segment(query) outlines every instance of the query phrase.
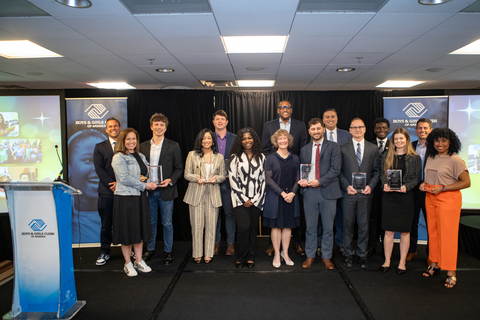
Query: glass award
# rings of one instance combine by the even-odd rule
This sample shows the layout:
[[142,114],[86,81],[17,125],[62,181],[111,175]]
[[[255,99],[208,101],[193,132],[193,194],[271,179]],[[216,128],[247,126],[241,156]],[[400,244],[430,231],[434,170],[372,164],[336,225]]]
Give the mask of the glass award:
[[300,164],[300,179],[303,180],[307,180],[307,182],[309,182],[315,179],[315,169],[313,164]]
[[395,169],[387,170],[387,179],[390,190],[401,190],[402,184],[402,170]]
[[156,183],[157,185],[160,184],[163,180],[163,172],[161,164],[156,166],[150,166],[149,169],[149,182]]
[[353,172],[352,175],[352,187],[358,192],[360,192],[366,188],[366,173],[360,172]]

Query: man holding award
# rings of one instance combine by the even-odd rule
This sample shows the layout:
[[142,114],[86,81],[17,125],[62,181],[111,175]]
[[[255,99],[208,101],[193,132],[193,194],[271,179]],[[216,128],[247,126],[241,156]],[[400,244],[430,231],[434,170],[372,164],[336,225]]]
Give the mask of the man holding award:
[[335,269],[331,261],[333,246],[333,228],[336,210],[336,200],[342,196],[338,181],[341,165],[341,156],[338,144],[324,139],[325,125],[320,118],[312,118],[308,124],[308,131],[312,139],[312,141],[301,149],[300,154],[300,159],[301,165],[300,171],[301,179],[299,183],[302,189],[306,226],[306,240],[305,249],[307,257],[301,268],[310,268],[313,264],[315,260],[317,244],[317,228],[319,221],[319,214],[323,228],[322,245],[322,261],[326,269],[330,270]]
[[[342,167],[340,175],[340,185],[343,194],[342,205],[344,216],[344,242],[346,258],[343,263],[348,268],[353,267],[353,257],[356,253],[359,257],[358,266],[364,269],[368,267],[367,254],[369,231],[369,218],[372,200],[372,191],[379,180],[380,174],[380,161],[378,148],[375,144],[365,141],[364,136],[366,129],[364,122],[359,118],[355,118],[351,121],[350,128],[350,132],[352,136],[351,142],[345,144],[340,147],[342,159]],[[358,227],[357,251],[352,246],[355,221],[357,221]]]
[[144,142],[140,145],[140,152],[144,154],[150,165],[149,172],[149,178],[150,182],[156,182],[158,186],[154,191],[148,193],[152,231],[152,238],[147,245],[147,251],[144,253],[143,260],[147,260],[154,254],[157,230],[158,214],[158,207],[160,207],[161,221],[163,227],[164,249],[165,254],[164,259],[164,265],[170,265],[173,261],[172,249],[173,243],[173,226],[172,221],[174,200],[178,195],[176,184],[177,180],[183,175],[183,161],[181,157],[181,152],[178,143],[164,137],[166,131],[168,126],[168,118],[161,113],[155,113],[150,120],[150,127],[153,133],[152,139]]

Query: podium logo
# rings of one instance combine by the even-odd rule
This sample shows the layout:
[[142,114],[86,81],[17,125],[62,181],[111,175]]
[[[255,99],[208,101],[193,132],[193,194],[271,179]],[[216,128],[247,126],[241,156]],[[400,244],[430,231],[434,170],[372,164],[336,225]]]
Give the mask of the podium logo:
[[43,231],[46,227],[47,226],[45,222],[41,219],[33,219],[29,224],[28,226],[34,231],[39,232]]
[[428,110],[422,103],[416,102],[418,103],[409,103],[403,110],[408,117],[413,118],[419,118],[425,114]]
[[110,111],[106,110],[106,109],[103,104],[91,104],[85,111],[90,118],[93,119],[101,119]]

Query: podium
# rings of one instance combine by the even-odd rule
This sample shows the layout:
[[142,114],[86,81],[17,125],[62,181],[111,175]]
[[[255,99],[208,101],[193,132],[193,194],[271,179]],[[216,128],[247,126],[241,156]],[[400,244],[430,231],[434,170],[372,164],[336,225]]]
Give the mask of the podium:
[[72,247],[72,196],[81,192],[65,184],[58,182],[39,183],[25,182],[15,183],[0,183],[0,187],[4,188],[6,195],[12,232],[14,264],[14,289],[12,310],[3,316],[3,319],[71,319],[87,302],[77,300],[74,273]]

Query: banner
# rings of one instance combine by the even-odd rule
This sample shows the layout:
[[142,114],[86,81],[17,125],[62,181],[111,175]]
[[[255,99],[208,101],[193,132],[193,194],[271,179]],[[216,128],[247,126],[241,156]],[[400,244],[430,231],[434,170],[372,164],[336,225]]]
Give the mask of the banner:
[[101,222],[97,207],[99,177],[96,174],[93,162],[93,152],[96,144],[108,139],[106,132],[106,119],[113,117],[120,121],[122,128],[127,128],[127,98],[84,98],[80,99],[66,99],[68,154],[68,180],[72,187],[81,190],[82,194],[74,197],[74,213],[72,219],[72,228],[73,243],[100,243]]

